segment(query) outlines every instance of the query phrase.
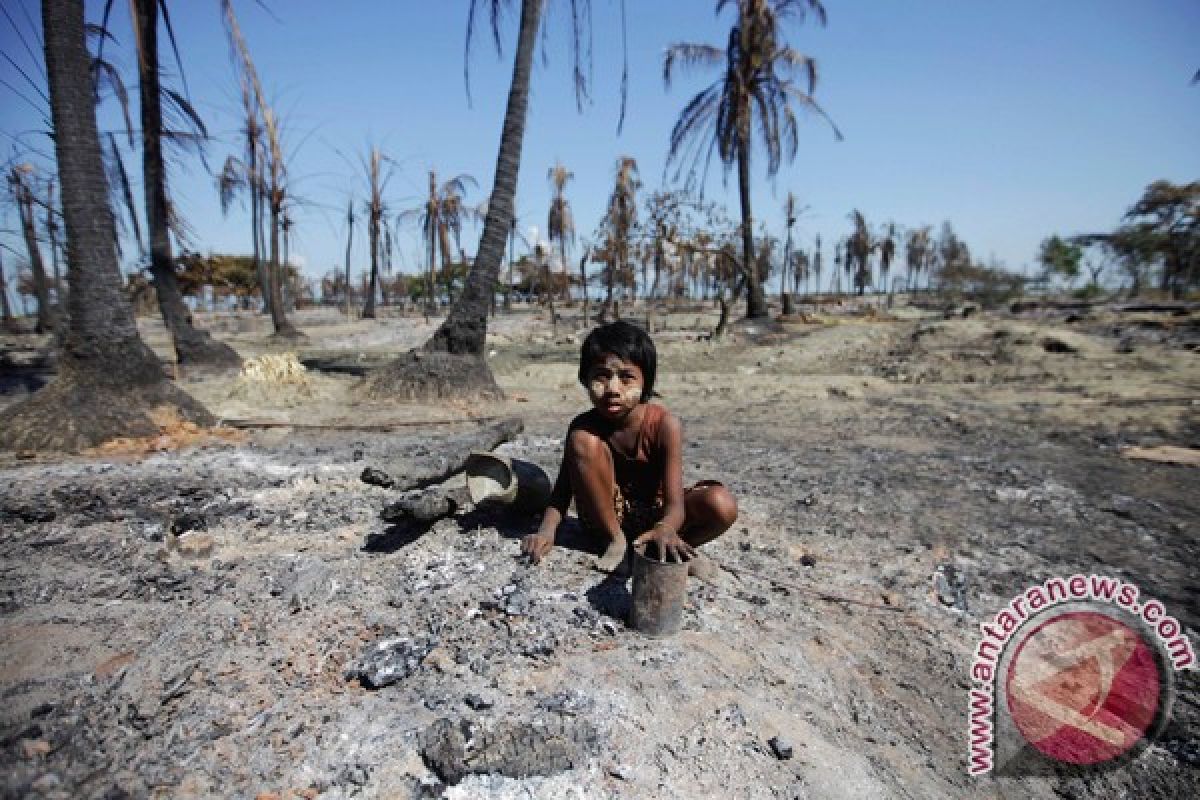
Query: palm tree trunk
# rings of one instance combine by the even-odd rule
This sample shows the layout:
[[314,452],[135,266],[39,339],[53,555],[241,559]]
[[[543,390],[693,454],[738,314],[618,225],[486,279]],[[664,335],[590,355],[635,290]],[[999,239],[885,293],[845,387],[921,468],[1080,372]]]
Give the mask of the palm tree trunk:
[[349,320],[351,314],[351,249],[353,237],[354,220],[353,211],[353,201],[351,200],[348,207],[347,219],[348,223],[348,231],[345,260],[345,295],[344,302],[346,315]]
[[375,300],[378,289],[379,273],[378,259],[379,243],[379,225],[378,216],[373,210],[369,219],[370,276],[367,296],[362,314],[363,318],[376,319],[376,308]]
[[17,332],[17,324],[12,312],[7,291],[7,283],[3,267],[2,258],[2,254],[0,254],[0,315],[0,324],[6,332]]
[[737,154],[738,168],[739,193],[742,221],[743,265],[748,294],[746,318],[759,318],[766,317],[768,313],[767,305],[754,253],[753,228],[750,194],[750,178],[749,173],[750,163],[749,130],[745,135],[741,136]]
[[47,196],[45,224],[49,246],[56,301],[56,305],[62,305],[64,301],[63,294],[64,286],[60,269],[59,249],[57,236],[58,224],[55,218],[53,191],[53,181]]
[[505,310],[511,310],[512,302],[512,296],[515,290],[514,279],[515,246],[516,232],[516,226],[517,222],[514,214],[509,226],[508,279],[508,292],[506,295],[504,304]]
[[[247,167],[250,196],[250,203],[252,234],[252,255],[262,303],[261,313],[268,313],[270,304],[269,281],[263,256],[261,227],[262,209],[262,187],[259,172],[257,142],[253,136],[248,134],[247,153]],[[250,120],[249,125],[255,124]]]
[[795,267],[792,263],[792,227],[789,223],[787,227],[787,237],[785,245],[784,258],[781,277],[781,297],[782,313],[789,314],[792,312],[792,299],[788,291],[788,285],[789,269],[795,274]]
[[158,0],[133,0],[139,39],[139,85],[143,154],[143,186],[150,243],[151,269],[157,301],[165,324],[173,339],[178,364],[192,366],[236,367],[242,360],[232,348],[211,338],[209,334],[194,327],[177,282],[170,240],[164,166],[162,154],[162,121],[157,42],[158,16]]
[[268,286],[270,312],[275,336],[291,338],[303,336],[290,322],[286,317],[282,294],[283,269],[279,261],[280,227],[282,215],[281,203],[277,194],[278,190],[273,187],[271,191],[269,224],[270,228],[269,255],[269,262],[267,266]]
[[469,274],[463,291],[440,328],[425,345],[425,349],[483,356],[487,324],[487,295],[497,278],[503,257],[505,238],[513,219],[514,204],[527,111],[532,64],[542,10],[542,0],[522,0],[519,39],[497,161],[495,177],[483,233],[475,262]]
[[439,246],[441,252],[442,270],[442,280],[446,288],[448,302],[453,303],[454,299],[453,292],[453,277],[452,254],[450,246],[448,232],[445,225],[441,225],[438,230]]
[[43,0],[42,21],[55,149],[67,243],[68,314],[58,362],[59,374],[53,382],[33,396],[0,413],[0,447],[78,450],[118,436],[155,435],[159,430],[147,412],[162,405],[175,410],[184,418],[202,424],[213,424],[213,418],[200,404],[168,381],[157,358],[139,337],[131,306],[123,290],[116,249],[115,222],[109,202],[96,122],[89,54],[84,40],[84,0]]
[[589,305],[588,282],[587,278],[586,265],[590,255],[590,250],[586,248],[579,265],[582,291],[582,298],[583,320],[585,328],[590,324],[589,313]]
[[432,232],[429,235],[427,245],[427,263],[426,280],[427,296],[425,304],[426,314],[435,309],[436,305],[436,293],[435,270],[437,247],[437,242]]
[[39,333],[47,333],[53,329],[55,315],[49,300],[48,281],[40,249],[37,242],[34,213],[34,200],[32,191],[23,180],[13,180],[21,227],[28,254],[37,304],[37,315],[35,331]]

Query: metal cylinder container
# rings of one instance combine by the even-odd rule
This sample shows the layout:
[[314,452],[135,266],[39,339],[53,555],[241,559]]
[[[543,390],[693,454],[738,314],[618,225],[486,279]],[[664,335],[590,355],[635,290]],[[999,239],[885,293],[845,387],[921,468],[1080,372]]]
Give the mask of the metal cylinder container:
[[680,630],[687,589],[688,566],[686,562],[662,562],[635,548],[632,557],[632,602],[630,614],[630,626],[643,634],[654,637],[673,635]]

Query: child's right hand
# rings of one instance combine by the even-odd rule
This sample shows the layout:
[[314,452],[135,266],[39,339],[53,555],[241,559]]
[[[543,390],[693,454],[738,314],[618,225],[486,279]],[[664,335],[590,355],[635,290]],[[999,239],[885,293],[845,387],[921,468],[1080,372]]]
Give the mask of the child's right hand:
[[522,554],[528,557],[531,564],[537,564],[554,547],[554,534],[540,532],[527,535],[522,541]]

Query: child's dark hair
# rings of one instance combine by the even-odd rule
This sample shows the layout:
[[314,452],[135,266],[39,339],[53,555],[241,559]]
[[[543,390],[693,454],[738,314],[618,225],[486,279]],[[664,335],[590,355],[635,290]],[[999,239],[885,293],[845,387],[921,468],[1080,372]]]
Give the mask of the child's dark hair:
[[593,365],[605,354],[612,354],[641,368],[644,380],[641,402],[645,403],[653,396],[656,373],[656,351],[653,341],[643,329],[623,320],[618,320],[593,329],[584,340],[581,351],[578,379],[585,388],[588,384],[588,375]]

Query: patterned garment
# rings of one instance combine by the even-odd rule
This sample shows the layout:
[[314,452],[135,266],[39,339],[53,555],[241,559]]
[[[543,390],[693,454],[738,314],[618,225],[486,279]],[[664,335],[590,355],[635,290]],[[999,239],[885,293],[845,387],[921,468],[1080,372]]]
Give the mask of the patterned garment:
[[[652,501],[640,501],[636,498],[627,498],[617,484],[614,488],[613,504],[617,520],[622,530],[629,539],[635,538],[648,530],[662,518],[665,509],[663,496],[661,490]],[[603,528],[582,510],[577,508],[580,524],[584,531],[594,536],[604,537]],[[718,480],[703,480],[690,487],[685,487],[685,496],[695,490],[722,485]]]

